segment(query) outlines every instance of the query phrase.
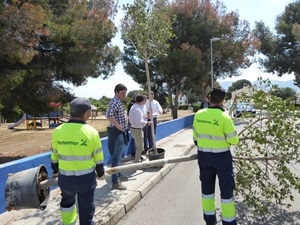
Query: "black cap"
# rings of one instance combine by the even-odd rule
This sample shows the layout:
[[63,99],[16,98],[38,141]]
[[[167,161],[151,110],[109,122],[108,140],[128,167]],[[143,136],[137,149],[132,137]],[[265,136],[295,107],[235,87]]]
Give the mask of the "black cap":
[[78,98],[73,99],[70,104],[71,108],[71,115],[80,115],[91,109],[91,104],[89,100],[87,98],[80,97]]

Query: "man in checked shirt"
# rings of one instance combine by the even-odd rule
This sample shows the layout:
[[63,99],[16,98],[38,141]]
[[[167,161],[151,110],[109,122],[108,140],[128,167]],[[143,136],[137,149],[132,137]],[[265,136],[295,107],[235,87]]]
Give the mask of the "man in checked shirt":
[[[128,119],[122,102],[126,97],[127,88],[122,84],[117,84],[114,90],[115,96],[111,100],[108,108],[106,113],[106,117],[110,122],[110,126],[106,129],[108,129],[108,147],[112,158],[111,167],[119,166],[122,154],[123,148],[127,141],[128,141],[126,135],[128,127]],[[119,174],[112,174],[112,189],[126,190],[128,188],[120,181],[125,181],[129,179],[123,175]]]

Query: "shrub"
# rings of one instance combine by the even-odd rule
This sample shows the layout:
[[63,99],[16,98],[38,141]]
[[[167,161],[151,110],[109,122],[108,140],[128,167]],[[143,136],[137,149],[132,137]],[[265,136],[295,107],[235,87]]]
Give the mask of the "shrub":
[[200,104],[194,104],[192,105],[193,109],[193,112],[198,112],[196,111],[200,110]]
[[188,109],[188,105],[187,104],[185,105],[179,105],[178,109],[181,110],[187,110]]

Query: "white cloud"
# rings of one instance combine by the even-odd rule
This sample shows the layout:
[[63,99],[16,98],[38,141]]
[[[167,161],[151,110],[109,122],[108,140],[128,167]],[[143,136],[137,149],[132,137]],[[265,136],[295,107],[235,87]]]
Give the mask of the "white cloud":
[[229,77],[222,80],[220,79],[217,81],[221,83],[227,81],[229,81],[235,82],[235,81],[243,79],[250,80],[248,81],[252,82],[257,80],[257,78],[262,77],[263,79],[267,79],[281,81],[285,81],[292,80],[295,78],[294,74],[284,74],[283,76],[279,77],[276,73],[274,74],[270,73],[266,73],[264,72],[260,69],[259,68],[257,64],[252,64],[249,68],[245,69],[242,70],[242,75],[229,78]]

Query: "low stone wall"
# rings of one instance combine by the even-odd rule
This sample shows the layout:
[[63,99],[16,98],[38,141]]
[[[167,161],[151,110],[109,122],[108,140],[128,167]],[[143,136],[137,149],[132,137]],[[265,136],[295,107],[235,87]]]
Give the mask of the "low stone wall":
[[[46,167],[51,177],[50,155],[51,151],[44,153],[29,157],[17,160],[2,164],[0,164],[0,214],[6,212],[5,205],[5,187],[6,181],[8,177],[8,174],[13,173],[17,173],[17,172],[36,167],[42,164]],[[173,120],[161,123],[160,122],[157,126],[156,140],[158,141],[166,137],[183,129],[192,125],[193,121],[193,115],[182,118]],[[104,153],[104,164],[108,165],[110,161],[110,155],[108,149],[108,142],[107,137],[103,137],[105,138],[101,138],[102,145]],[[132,142],[130,141],[128,145],[124,147],[124,152],[123,157],[131,154]]]

